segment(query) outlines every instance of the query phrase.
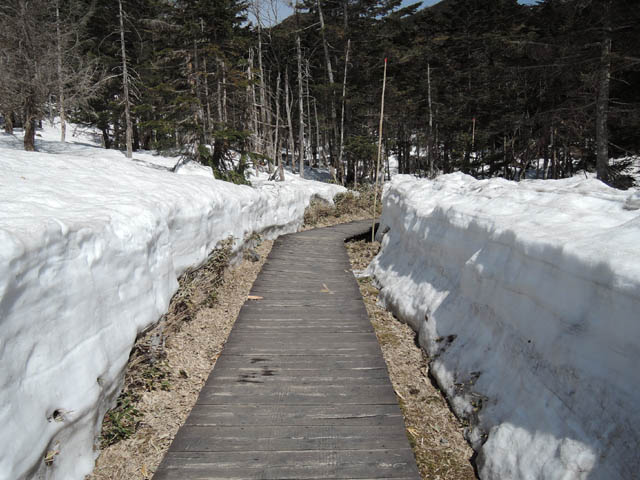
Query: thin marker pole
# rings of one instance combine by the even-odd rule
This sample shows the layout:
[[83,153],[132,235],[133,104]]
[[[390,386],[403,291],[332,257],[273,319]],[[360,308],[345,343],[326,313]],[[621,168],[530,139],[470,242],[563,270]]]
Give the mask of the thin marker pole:
[[378,181],[382,148],[383,119],[384,117],[384,103],[386,83],[387,61],[385,57],[382,95],[381,102],[381,110],[379,126],[379,137],[377,159],[374,192],[374,200],[372,216],[372,243],[375,239],[375,227],[376,215],[377,193]]

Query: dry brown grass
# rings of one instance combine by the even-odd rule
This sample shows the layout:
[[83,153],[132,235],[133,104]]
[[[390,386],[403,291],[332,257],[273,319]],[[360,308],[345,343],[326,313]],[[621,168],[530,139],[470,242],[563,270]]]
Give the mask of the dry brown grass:
[[[393,386],[399,398],[407,429],[407,433],[423,479],[459,480],[476,478],[470,460],[473,452],[463,437],[463,427],[450,410],[440,391],[434,387],[429,378],[428,358],[422,349],[416,345],[415,332],[407,325],[396,320],[391,313],[377,305],[378,290],[373,286],[370,279],[364,277],[358,281],[372,323],[374,327],[385,358]],[[347,243],[347,248],[354,270],[364,270],[381,247],[378,243],[359,241]]]
[[[151,478],[180,426],[184,423],[221,351],[242,305],[246,299],[252,284],[272,246],[272,242],[265,241],[255,249],[261,259],[256,262],[245,260],[233,269],[226,269],[229,250],[221,249],[201,268],[182,276],[179,290],[172,300],[169,312],[160,324],[139,339],[133,350],[125,378],[125,386],[120,399],[122,409],[109,412],[103,424],[103,448],[97,460],[94,473],[86,478],[93,480],[142,480]],[[131,430],[125,439],[109,439],[109,432],[114,432],[114,418],[117,426],[125,423],[125,429]]]
[[[369,185],[365,185],[359,187],[354,191],[336,195],[333,206],[323,201],[313,201],[309,207],[305,210],[303,231],[313,228],[325,227],[358,220],[362,220],[372,218],[375,189]],[[376,208],[376,217],[379,217],[381,213],[381,189],[379,186],[377,195]]]

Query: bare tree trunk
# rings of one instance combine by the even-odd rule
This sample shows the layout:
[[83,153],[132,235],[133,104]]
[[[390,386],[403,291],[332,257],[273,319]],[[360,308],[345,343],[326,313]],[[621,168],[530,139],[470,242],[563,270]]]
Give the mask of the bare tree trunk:
[[427,66],[428,97],[429,121],[429,136],[427,144],[427,157],[429,168],[429,178],[434,178],[434,166],[432,150],[433,148],[433,119],[432,100],[431,81],[430,68],[430,64],[428,61]]
[[[292,172],[295,172],[295,163],[293,159],[295,152],[292,117],[291,113],[292,105],[289,100],[289,90],[290,92],[289,83],[288,70],[285,70],[285,104],[287,116],[289,136],[289,149],[291,153],[291,164]],[[287,154],[287,160],[289,157]]]
[[226,67],[224,61],[221,62],[222,76],[222,87],[223,91],[222,100],[222,120],[225,124],[228,122],[227,103],[227,98],[226,75]]
[[281,75],[278,70],[276,90],[276,96],[275,100],[276,104],[276,115],[275,138],[274,142],[275,146],[275,154],[277,158],[277,163],[280,182],[285,180],[284,171],[282,160],[282,156],[280,150],[279,124],[280,116],[280,105],[281,83]]
[[612,47],[609,16],[610,2],[606,2],[604,37],[602,44],[600,63],[600,68],[598,78],[598,90],[596,112],[596,131],[597,159],[596,164],[597,178],[604,182],[608,182],[608,167],[609,163],[608,142],[608,112],[610,83],[611,49]]
[[199,160],[200,156],[198,146],[199,145],[207,142],[207,121],[203,104],[203,95],[201,83],[201,74],[199,56],[198,41],[194,39],[194,62],[195,96],[197,100],[197,109],[195,113],[195,123],[199,127],[198,137],[196,143],[196,154]]
[[24,128],[24,141],[23,143],[25,151],[35,151],[35,118],[31,118],[25,121]]
[[317,5],[319,17],[323,47],[327,68],[327,72],[330,84],[334,84],[334,79],[330,57],[328,48],[328,44],[326,40],[325,29],[325,25],[320,0],[317,0]]
[[125,46],[124,27],[122,4],[122,0],[118,0],[119,6],[120,39],[121,43],[122,66],[123,70],[123,85],[125,108],[126,134],[126,147],[127,151],[126,154],[127,158],[132,158],[132,127],[130,111],[129,88],[129,81],[127,69],[126,52]]
[[[208,75],[207,60],[206,55],[203,58],[203,77],[204,93],[206,109],[205,128],[205,143],[211,143],[212,120],[211,109],[211,103],[209,90],[208,83]],[[204,36],[204,22],[201,17],[201,32]]]
[[556,129],[552,127],[551,134],[551,142],[552,164],[552,178],[554,179],[558,179],[557,168],[557,155],[555,135]]
[[203,79],[204,93],[206,109],[205,126],[204,124],[205,136],[205,143],[209,144],[210,143],[212,127],[211,128],[212,120],[210,98],[208,83],[207,62],[206,57],[203,60]]
[[305,82],[305,93],[307,109],[308,131],[308,143],[307,147],[308,151],[309,163],[311,166],[313,162],[317,163],[317,150],[313,146],[313,140],[312,119],[310,111],[310,97],[309,80],[310,74],[309,65],[309,61],[305,59],[305,72],[304,76]]
[[375,228],[376,208],[377,194],[379,170],[380,170],[380,161],[382,149],[382,136],[383,130],[384,108],[384,103],[386,84],[387,62],[387,58],[385,58],[383,84],[381,103],[381,109],[379,127],[379,137],[377,159],[375,176],[374,195],[372,227],[372,242],[375,241]]
[[[259,132],[258,115],[256,107],[256,103],[257,103],[255,90],[253,72],[253,51],[250,47],[249,53],[248,72],[248,83],[247,88],[250,116],[252,127],[252,151],[255,152],[259,151]],[[256,161],[256,173],[258,170],[258,166]]]
[[315,125],[316,131],[316,148],[318,152],[319,150],[322,157],[325,167],[327,163],[326,155],[325,154],[324,147],[321,142],[319,123],[317,109],[317,103],[315,97],[313,102],[314,106]]
[[267,127],[269,122],[267,121],[266,100],[266,93],[262,55],[262,32],[260,19],[258,22],[258,64],[260,80],[259,88],[260,96],[260,119],[262,134],[261,142],[262,146],[260,153],[265,154],[265,143],[269,135]]
[[9,134],[13,134],[13,128],[14,130],[13,121],[13,117],[12,119],[13,113],[11,112],[5,112],[7,111],[3,112],[2,113],[5,121],[4,128],[5,133]]
[[63,75],[62,66],[62,42],[60,26],[60,21],[59,0],[56,0],[56,29],[57,51],[57,63],[58,85],[58,110],[60,118],[61,130],[61,142],[65,142],[66,136],[66,122]]
[[221,63],[220,59],[216,56],[216,62],[218,73],[217,90],[216,94],[217,112],[218,113],[217,118],[218,123],[223,123],[223,119],[222,96],[222,82],[220,77],[222,68],[221,67]]
[[303,90],[302,67],[302,58],[300,37],[298,34],[296,38],[297,52],[298,80],[299,100],[299,169],[300,177],[304,179],[304,159],[305,147],[304,124],[304,105]]
[[353,162],[354,185],[354,189],[357,188],[358,184],[358,158],[356,157]]
[[345,119],[346,88],[348,67],[350,50],[350,38],[347,43],[347,47],[345,57],[345,66],[343,79],[342,100],[341,119],[340,140],[338,162],[339,165],[342,165],[343,161],[344,151],[344,137],[345,129],[344,125]]
[[[326,30],[320,0],[316,0],[318,11],[321,33],[327,71],[330,87],[331,103],[330,101],[331,126],[331,130],[333,137],[329,143],[331,145],[335,145],[335,141],[337,137],[337,118],[333,86],[335,82],[334,79],[333,70],[328,45],[326,38]],[[330,156],[333,163],[335,161],[333,148],[330,148]],[[345,6],[345,35],[347,31],[346,27],[347,23],[346,16],[347,12],[346,5]]]
[[23,120],[24,124],[24,136],[23,143],[25,151],[35,151],[35,139],[36,117],[34,112],[35,110],[30,100],[27,100],[27,104],[24,110],[24,116]]

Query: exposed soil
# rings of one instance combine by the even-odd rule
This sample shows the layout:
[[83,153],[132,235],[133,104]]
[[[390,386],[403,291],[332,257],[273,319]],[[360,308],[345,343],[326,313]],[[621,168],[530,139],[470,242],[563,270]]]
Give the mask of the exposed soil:
[[[398,396],[407,429],[407,433],[423,479],[443,480],[476,479],[470,460],[473,452],[463,436],[463,427],[450,410],[441,393],[430,381],[427,355],[416,343],[416,333],[407,325],[400,322],[389,312],[377,304],[378,291],[372,283],[370,278],[360,278],[358,282],[371,320],[383,352],[393,386]],[[379,250],[380,244],[376,242],[357,241],[346,244],[354,270],[364,270]]]

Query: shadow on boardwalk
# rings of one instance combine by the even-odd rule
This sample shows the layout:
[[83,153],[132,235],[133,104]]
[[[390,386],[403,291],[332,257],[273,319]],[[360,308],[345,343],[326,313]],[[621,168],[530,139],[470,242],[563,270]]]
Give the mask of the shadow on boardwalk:
[[368,231],[371,223],[364,221],[279,237],[250,293],[256,300],[248,300],[242,309],[223,352],[199,396],[198,401],[155,475],[154,479],[250,479],[373,478],[420,479],[406,435],[403,421],[378,343],[370,323],[343,244],[345,239]]

